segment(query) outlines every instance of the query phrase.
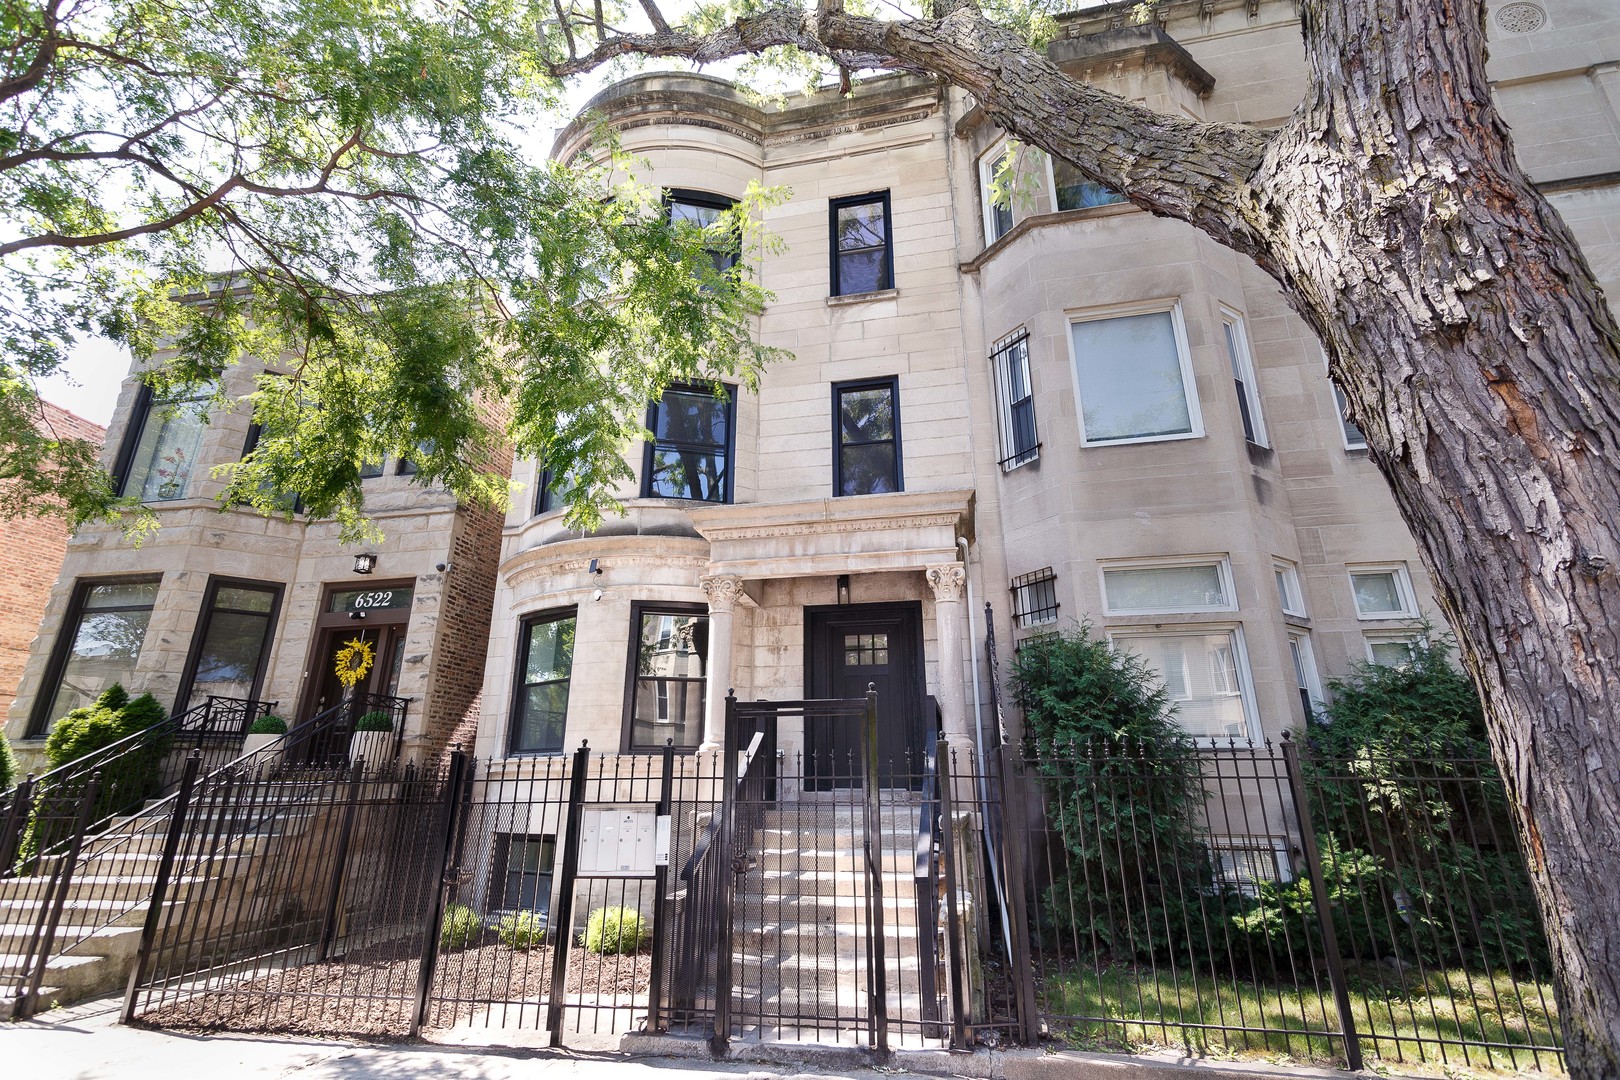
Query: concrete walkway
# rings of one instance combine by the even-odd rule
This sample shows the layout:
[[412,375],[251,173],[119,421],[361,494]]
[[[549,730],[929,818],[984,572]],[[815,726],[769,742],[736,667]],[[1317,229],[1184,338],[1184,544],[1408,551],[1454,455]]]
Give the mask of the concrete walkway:
[[[837,1077],[882,1080],[904,1073],[1015,1080],[1346,1080],[1354,1074],[1317,1070],[1065,1052],[1013,1051],[961,1055],[938,1052],[899,1052],[888,1066],[873,1069],[857,1066],[846,1051],[823,1056],[810,1049],[776,1048],[769,1062],[715,1061],[694,1057],[628,1055],[618,1051],[546,1050],[499,1050],[447,1045],[374,1045],[301,1037],[238,1035],[203,1036],[126,1027],[117,1024],[119,1000],[103,999],[47,1012],[26,1022],[0,1024],[0,1074],[36,1080],[468,1080],[809,1080]],[[664,1040],[647,1040],[643,1047],[649,1050]]]

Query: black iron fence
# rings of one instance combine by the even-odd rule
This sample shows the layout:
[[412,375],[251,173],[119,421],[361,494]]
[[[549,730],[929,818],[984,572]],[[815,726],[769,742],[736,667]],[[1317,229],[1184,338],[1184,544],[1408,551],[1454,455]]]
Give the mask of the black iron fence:
[[[1031,1041],[1044,1035],[1095,1046],[1172,1045],[1204,1052],[1260,1052],[1360,1067],[1365,1060],[1549,1069],[1560,1064],[1558,1026],[1546,950],[1523,863],[1507,825],[1501,783],[1490,762],[1469,757],[1366,753],[1352,760],[1324,759],[1285,740],[1278,746],[1042,745],[1004,751],[1000,765],[977,776],[1007,822],[999,851],[1007,873],[1014,930],[1000,997],[1013,1007],[977,1018]],[[951,747],[951,773],[960,779],[976,768],[965,748]],[[958,808],[978,798],[976,784],[966,784]]]

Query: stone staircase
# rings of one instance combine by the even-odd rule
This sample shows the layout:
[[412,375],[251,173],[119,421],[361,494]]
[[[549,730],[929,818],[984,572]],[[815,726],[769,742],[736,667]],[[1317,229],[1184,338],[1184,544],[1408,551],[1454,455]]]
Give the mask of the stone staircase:
[[[734,1023],[743,1037],[763,1041],[865,1045],[869,1010],[867,898],[862,807],[849,804],[847,792],[842,802],[818,802],[814,796],[768,809],[748,851],[753,863],[740,880],[734,906]],[[881,873],[884,966],[891,1046],[925,1044],[918,1022],[938,1016],[924,1011],[914,859],[919,805],[908,792],[885,791],[877,833]],[[902,1031],[895,1021],[910,1021]]]
[[[123,989],[133,968],[167,836],[171,803],[164,802],[110,822],[106,829],[84,842],[67,892],[36,1001],[35,1012]],[[311,784],[291,783],[282,798],[257,805],[248,816],[235,806],[221,811],[193,813],[187,823],[188,836],[207,835],[206,855],[184,850],[166,891],[161,927],[171,936],[186,926],[185,909],[241,883],[245,871],[274,838],[299,834],[313,814],[308,806]],[[57,859],[44,859],[31,875],[0,879],[0,1020],[10,1019],[18,1003],[33,941],[37,939],[50,898]]]

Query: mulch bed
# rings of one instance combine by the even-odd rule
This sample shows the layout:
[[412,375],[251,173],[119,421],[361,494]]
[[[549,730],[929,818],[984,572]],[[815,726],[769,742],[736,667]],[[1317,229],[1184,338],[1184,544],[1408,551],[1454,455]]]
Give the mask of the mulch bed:
[[[421,965],[406,941],[386,942],[332,961],[289,968],[163,1006],[140,1016],[141,1024],[162,1028],[205,1031],[265,1031],[371,1039],[397,1039],[407,1035]],[[553,952],[548,946],[519,952],[498,944],[484,944],[440,954],[430,1000],[428,1027],[451,1027],[493,1007],[495,1017],[506,1015],[528,1027],[539,1027],[535,1002],[549,998]],[[651,954],[601,956],[577,947],[570,951],[566,992],[571,996],[621,995],[606,1004],[645,1006],[651,971]],[[528,1008],[501,1010],[503,1003],[525,1003]]]

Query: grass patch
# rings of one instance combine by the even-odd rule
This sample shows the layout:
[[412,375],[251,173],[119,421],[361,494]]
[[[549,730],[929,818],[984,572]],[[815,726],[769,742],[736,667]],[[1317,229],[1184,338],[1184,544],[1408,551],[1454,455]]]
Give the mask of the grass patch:
[[[1198,1056],[1287,1058],[1292,1061],[1343,1065],[1342,1040],[1321,1033],[1339,1031],[1338,1016],[1325,971],[1314,985],[1296,986],[1213,979],[1208,975],[1114,965],[1072,969],[1046,978],[1038,990],[1053,1036],[1090,1048],[1133,1051],[1153,1046],[1182,1048]],[[1461,1069],[1564,1071],[1559,1054],[1527,1047],[1558,1045],[1560,1038],[1552,985],[1521,980],[1505,972],[1491,974],[1454,969],[1423,973],[1372,965],[1348,972],[1353,1019],[1368,1064],[1423,1065],[1451,1072]]]

